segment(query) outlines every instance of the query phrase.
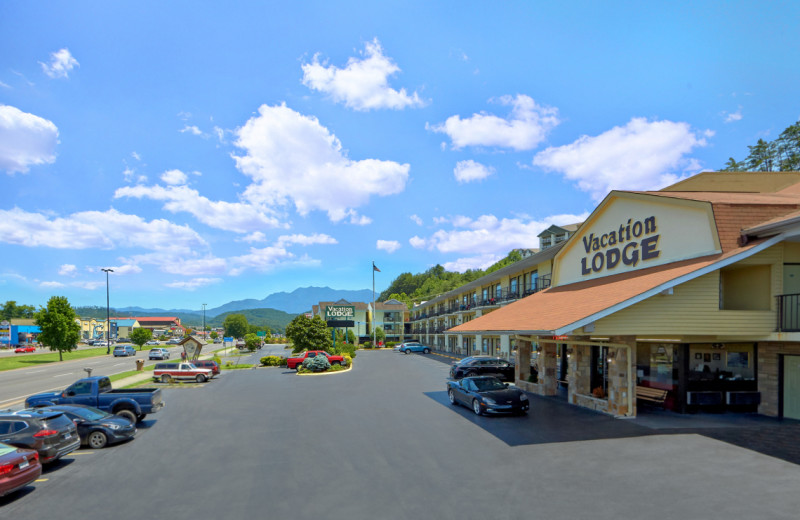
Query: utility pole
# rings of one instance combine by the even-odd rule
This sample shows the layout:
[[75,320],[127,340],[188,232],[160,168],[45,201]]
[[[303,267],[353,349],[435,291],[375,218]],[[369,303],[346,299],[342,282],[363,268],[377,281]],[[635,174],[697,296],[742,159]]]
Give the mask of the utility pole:
[[107,354],[110,354],[110,311],[109,288],[109,272],[114,272],[113,269],[107,268],[102,268],[101,271],[105,272],[107,276],[107,322],[106,326],[107,348]]

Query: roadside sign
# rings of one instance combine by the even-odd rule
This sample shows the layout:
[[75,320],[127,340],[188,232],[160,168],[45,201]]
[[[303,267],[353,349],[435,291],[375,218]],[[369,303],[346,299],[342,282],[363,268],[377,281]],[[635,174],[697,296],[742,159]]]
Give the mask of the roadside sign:
[[224,337],[224,341],[227,342],[233,342],[234,340],[234,338],[232,337]]
[[347,320],[352,321],[355,317],[355,307],[351,305],[330,305],[326,307],[325,314],[325,321],[338,320]]
[[257,331],[256,333],[258,337],[265,337],[266,333],[265,331]]

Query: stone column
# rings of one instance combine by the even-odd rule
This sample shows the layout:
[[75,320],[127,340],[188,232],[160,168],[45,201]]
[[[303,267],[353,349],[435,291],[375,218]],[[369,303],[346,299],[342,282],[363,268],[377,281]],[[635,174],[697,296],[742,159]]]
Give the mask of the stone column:
[[556,395],[557,391],[557,344],[550,342],[540,343],[541,349],[538,360],[539,374],[539,383],[542,387],[543,395],[549,396]]
[[531,342],[526,340],[517,340],[517,361],[515,367],[515,380],[518,382],[522,381],[526,383],[530,374]]
[[475,336],[475,345],[473,345],[473,350],[474,352],[468,355],[480,355],[482,354],[483,342],[483,336],[479,334]]
[[[629,347],[609,347],[608,380],[608,413],[615,416],[636,416],[635,382],[636,358],[636,342],[634,336],[621,336],[612,338],[612,343],[625,344]],[[629,389],[629,378],[631,383]]]
[[591,380],[591,347],[584,345],[568,345],[568,401],[573,404],[578,404],[576,394],[585,395],[591,395],[591,390],[590,386]]

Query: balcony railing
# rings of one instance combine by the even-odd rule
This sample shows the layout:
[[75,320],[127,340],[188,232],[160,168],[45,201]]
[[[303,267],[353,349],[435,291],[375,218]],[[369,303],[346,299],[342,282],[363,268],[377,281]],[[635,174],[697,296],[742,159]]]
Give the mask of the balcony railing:
[[777,332],[796,332],[800,331],[800,294],[777,295],[778,311],[778,315]]
[[548,288],[551,286],[551,275],[546,275],[538,277],[538,278],[523,286],[523,296],[527,296]]

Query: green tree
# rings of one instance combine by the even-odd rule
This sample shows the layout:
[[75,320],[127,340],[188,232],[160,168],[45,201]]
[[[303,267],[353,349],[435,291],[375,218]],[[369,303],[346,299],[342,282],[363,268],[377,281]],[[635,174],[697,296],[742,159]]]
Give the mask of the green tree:
[[246,347],[250,352],[254,352],[260,347],[261,343],[261,338],[254,333],[247,333],[244,338]]
[[241,314],[230,314],[225,319],[223,323],[225,337],[242,338],[248,333],[248,322],[246,317]]
[[216,340],[218,336],[218,333],[215,331],[211,331],[209,335],[212,340]]
[[35,307],[30,305],[17,305],[16,301],[6,301],[0,310],[0,321],[5,320],[9,320],[17,318],[22,318],[26,319],[33,318],[36,312]]
[[194,332],[193,328],[187,327],[186,326],[184,334],[184,338],[187,337],[191,336]]
[[139,346],[140,352],[144,344],[152,338],[152,330],[142,327],[138,327],[133,329],[130,333],[130,341]]
[[351,344],[355,344],[356,340],[355,332],[351,329],[348,329],[346,334],[347,338],[347,342]]
[[313,318],[308,318],[304,314],[300,314],[293,319],[286,327],[286,337],[293,343],[293,352],[296,353],[305,350],[329,350],[332,346],[332,340],[331,335],[326,323],[320,315]]
[[41,329],[38,339],[41,344],[48,346],[50,350],[59,352],[59,360],[63,362],[63,352],[70,352],[75,349],[80,338],[80,325],[76,320],[77,316],[74,310],[70,305],[66,297],[60,296],[54,296],[49,299],[46,307],[42,307],[35,315],[35,322]]
[[382,327],[377,327],[375,330],[375,337],[376,345],[377,347],[377,342],[380,342],[385,340],[386,336],[385,332]]

